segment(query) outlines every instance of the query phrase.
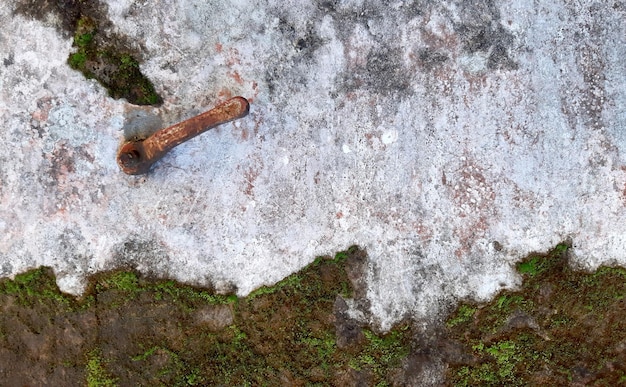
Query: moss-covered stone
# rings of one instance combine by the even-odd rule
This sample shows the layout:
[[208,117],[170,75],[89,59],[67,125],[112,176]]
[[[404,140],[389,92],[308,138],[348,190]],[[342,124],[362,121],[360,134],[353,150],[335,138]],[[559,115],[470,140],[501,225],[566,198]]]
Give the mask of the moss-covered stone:
[[504,291],[487,304],[461,304],[446,322],[446,334],[421,339],[407,322],[382,335],[348,316],[346,297],[358,297],[361,290],[355,288],[355,275],[367,256],[355,246],[332,257],[320,257],[310,265],[273,286],[264,287],[243,298],[179,284],[173,281],[145,278],[135,272],[121,270],[93,275],[87,294],[79,300],[59,292],[51,270],[43,267],[0,282],[0,364],[10,364],[4,374],[11,385],[37,385],[44,381],[55,384],[182,386],[195,385],[401,385],[418,381],[419,368],[428,362],[430,353],[448,363],[447,383],[457,386],[482,385],[563,385],[574,384],[618,385],[626,380],[626,268],[603,267],[593,273],[578,272],[568,266],[567,246],[561,245],[547,255],[536,254],[519,263],[524,281],[519,291]]
[[[145,278],[132,271],[114,271],[93,276],[87,295],[80,300],[59,293],[50,269],[41,268],[0,283],[0,306],[4,309],[0,319],[0,330],[6,339],[0,340],[0,363],[8,365],[7,353],[35,359],[27,368],[17,364],[10,372],[14,384],[41,384],[41,374],[33,370],[57,370],[45,380],[56,385],[74,385],[82,381],[94,386],[131,385],[164,386],[213,385],[347,385],[358,383],[383,386],[391,384],[395,373],[411,349],[411,326],[406,324],[382,336],[344,315],[345,298],[353,295],[353,287],[345,265],[357,266],[365,261],[365,251],[353,247],[332,257],[320,257],[310,265],[273,286],[261,288],[245,298],[216,294],[209,290],[180,285],[173,281]],[[34,326],[48,342],[38,348],[20,345],[21,340],[32,340],[24,331],[25,326]],[[28,310],[29,319],[17,321],[12,317],[23,315]],[[49,356],[53,349],[59,356]]]
[[534,254],[516,265],[524,280],[520,290],[503,292],[486,304],[461,304],[447,321],[450,336],[463,342],[474,359],[466,364],[455,364],[449,369],[448,378],[454,386],[490,385],[494,386],[535,385],[619,385],[626,380],[626,270],[622,268],[602,267],[592,274],[575,270],[568,265],[568,245],[562,244],[547,254]]

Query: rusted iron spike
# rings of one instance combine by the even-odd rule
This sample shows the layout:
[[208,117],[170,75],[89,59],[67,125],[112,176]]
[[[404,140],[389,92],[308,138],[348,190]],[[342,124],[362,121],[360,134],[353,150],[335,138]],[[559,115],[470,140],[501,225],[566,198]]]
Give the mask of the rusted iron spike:
[[249,111],[249,103],[244,97],[233,97],[210,110],[197,116],[158,131],[144,140],[130,141],[123,144],[118,153],[117,160],[120,167],[126,174],[134,175],[147,173],[154,162],[160,159],[170,150],[176,146],[206,131],[219,125],[246,116]]

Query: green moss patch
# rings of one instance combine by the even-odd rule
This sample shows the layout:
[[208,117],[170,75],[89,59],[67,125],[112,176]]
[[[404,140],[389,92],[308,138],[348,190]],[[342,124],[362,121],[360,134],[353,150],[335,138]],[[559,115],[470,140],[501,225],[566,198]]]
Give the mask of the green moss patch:
[[548,385],[619,385],[626,380],[626,271],[622,268],[602,267],[592,274],[572,269],[568,264],[568,246],[562,243],[547,255],[534,254],[518,264],[517,268],[523,278],[523,286],[517,291],[505,291],[486,304],[461,304],[447,321],[449,335],[464,344],[472,356],[472,361],[450,366],[447,379],[455,386]]
[[108,373],[104,366],[104,362],[101,358],[101,356],[97,350],[93,350],[88,353],[88,358],[86,367],[87,373],[87,387],[112,387],[117,385],[117,380],[113,378]]
[[42,267],[15,276],[15,280],[4,279],[0,280],[0,295],[10,299],[19,305],[25,307],[31,307],[41,305],[47,305],[52,306],[58,310],[71,310],[76,304],[75,300],[71,297],[60,293],[56,284],[55,277],[51,269],[46,267]]

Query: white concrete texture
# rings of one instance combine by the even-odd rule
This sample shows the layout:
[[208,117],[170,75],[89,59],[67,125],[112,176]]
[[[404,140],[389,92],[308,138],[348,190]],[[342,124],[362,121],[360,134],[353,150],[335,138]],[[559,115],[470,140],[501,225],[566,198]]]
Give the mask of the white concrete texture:
[[[117,32],[130,38],[143,54],[142,72],[150,78],[165,102],[160,108],[139,107],[109,98],[101,86],[69,68],[66,62],[73,42],[49,24],[14,14],[12,4],[0,4],[0,275],[11,276],[42,264],[54,268],[61,290],[80,295],[89,274],[118,267],[134,267],[144,273],[246,294],[259,286],[273,284],[323,254],[330,254],[356,243],[369,253],[367,280],[371,319],[384,330],[403,317],[432,318],[458,298],[483,300],[520,283],[513,264],[529,252],[546,250],[570,238],[576,263],[589,270],[603,264],[626,264],[626,4],[616,1],[390,1],[386,7],[375,1],[174,0],[158,1],[107,0],[109,18]],[[241,95],[251,100],[250,116],[206,133],[176,148],[144,176],[124,176],[115,162],[116,152],[128,131],[168,125],[201,112],[232,95]]]

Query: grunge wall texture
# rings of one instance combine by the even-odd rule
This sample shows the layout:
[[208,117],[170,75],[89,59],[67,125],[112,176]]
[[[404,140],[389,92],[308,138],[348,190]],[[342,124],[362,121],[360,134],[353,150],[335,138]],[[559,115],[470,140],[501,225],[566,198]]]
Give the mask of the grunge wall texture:
[[[357,244],[368,250],[368,310],[362,311],[384,330],[407,314],[420,319],[434,317],[457,298],[486,299],[502,288],[520,284],[513,263],[530,252],[546,250],[564,240],[571,240],[576,264],[591,269],[603,263],[626,264],[626,3],[617,1],[392,1],[383,6],[374,1],[160,1],[103,0],[99,4],[104,36],[120,36],[141,61],[140,67],[164,101],[159,107],[137,106],[109,98],[102,85],[69,68],[67,57],[76,50],[63,13],[53,7],[33,15],[26,0],[0,6],[0,275],[9,276],[40,265],[53,266],[62,290],[76,294],[83,292],[87,274],[126,265],[147,273],[244,295],[264,284],[272,284],[322,255]],[[234,94],[251,100],[251,115],[199,136],[175,149],[146,176],[135,177],[123,175],[114,161],[117,149],[126,136],[163,127],[203,111]]]

